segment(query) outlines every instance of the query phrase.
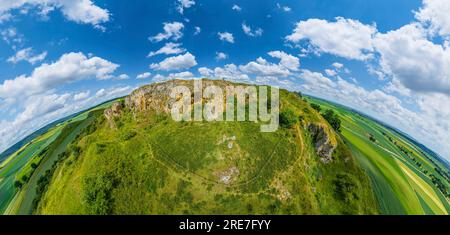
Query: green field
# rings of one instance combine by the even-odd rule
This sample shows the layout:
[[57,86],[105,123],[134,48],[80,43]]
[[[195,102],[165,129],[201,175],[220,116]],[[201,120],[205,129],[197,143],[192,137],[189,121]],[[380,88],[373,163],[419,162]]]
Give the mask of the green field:
[[[22,147],[0,163],[0,214],[381,214],[449,214],[449,168],[430,152],[399,132],[371,118],[340,105],[296,93],[280,90],[281,128],[272,134],[259,132],[260,123],[250,122],[174,122],[168,114],[151,111],[137,111],[124,107],[117,116],[108,121],[103,112],[115,102],[125,102],[121,99],[105,103],[73,116],[51,128]],[[322,137],[335,147],[330,160],[324,161],[317,151],[317,145]],[[339,130],[323,115],[327,109],[332,109],[342,123]],[[310,126],[321,127],[322,132],[314,134]],[[321,112],[315,110],[312,104],[320,104]]]
[[29,178],[31,175],[31,162],[38,163],[42,157],[38,155],[42,151],[51,143],[57,138],[60,133],[61,127],[56,127],[47,133],[37,138],[19,150],[10,157],[3,162],[0,169],[0,198],[2,199],[0,202],[0,212],[4,212],[17,192],[17,190],[14,185],[14,181],[21,180],[23,176]]
[[[32,212],[31,204],[34,198],[36,187],[36,183],[40,176],[47,170],[52,167],[53,163],[57,160],[57,155],[61,152],[65,150],[67,146],[84,127],[89,124],[92,118],[88,119],[89,113],[97,110],[101,110],[110,105],[111,101],[100,105],[78,115],[68,120],[58,124],[51,128],[45,133],[37,137],[25,145],[0,163],[0,214],[28,214]],[[19,191],[14,182],[21,182],[23,185]],[[31,166],[35,163],[36,169]]]
[[[322,100],[309,97],[309,101],[320,105],[322,109],[332,109],[337,112],[342,122],[342,135],[351,145],[352,151],[371,178],[373,187],[383,213],[388,214],[448,214],[450,210],[448,194],[450,190],[448,180],[437,172],[436,169],[440,169],[444,172],[449,172],[448,168],[438,161],[427,154],[399,133],[379,123],[374,120],[342,106],[338,105]],[[447,196],[432,182],[433,177],[437,177],[442,182],[447,190]]]

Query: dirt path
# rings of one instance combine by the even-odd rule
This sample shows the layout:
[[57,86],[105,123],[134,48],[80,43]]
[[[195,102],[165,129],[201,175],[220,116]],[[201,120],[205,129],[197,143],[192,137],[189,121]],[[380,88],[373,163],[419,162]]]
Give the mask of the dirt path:
[[299,125],[295,125],[296,133],[297,131],[297,136],[299,140],[300,141],[298,141],[301,146],[301,154],[299,155],[303,156],[303,153],[306,151],[304,151],[305,149],[304,142],[301,131]]

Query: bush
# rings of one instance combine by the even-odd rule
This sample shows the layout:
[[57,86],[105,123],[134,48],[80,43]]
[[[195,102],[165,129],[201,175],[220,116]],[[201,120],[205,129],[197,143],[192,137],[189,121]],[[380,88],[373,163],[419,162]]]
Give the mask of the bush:
[[113,173],[108,173],[100,171],[96,176],[92,177],[86,178],[83,183],[84,195],[84,199],[87,205],[90,214],[99,215],[106,215],[112,213],[113,199],[111,194],[113,189],[117,187],[118,181],[115,177]]
[[22,176],[22,180],[25,184],[27,182],[29,178],[25,175]]
[[322,115],[328,122],[332,127],[334,129],[339,132],[342,130],[340,130],[341,126],[341,121],[338,116],[339,115],[335,114],[333,110],[329,109],[330,110],[326,110]]
[[23,184],[19,181],[15,181],[14,184],[15,187],[19,189],[22,188]]
[[285,128],[289,128],[293,126],[298,120],[298,118],[292,110],[288,109],[283,111],[280,114],[280,125]]
[[128,130],[130,131],[126,131],[121,135],[120,139],[121,137],[121,140],[125,141],[129,140],[137,135],[137,132],[136,132],[132,130]]
[[76,145],[71,145],[70,149],[75,158],[79,157],[81,153],[82,150],[81,147],[80,147]]
[[349,175],[345,174],[338,174],[333,182],[335,187],[335,194],[338,199],[348,203],[352,202],[354,200],[358,200],[358,196],[356,194],[357,185],[354,181]]
[[54,168],[53,165],[51,170],[47,170],[39,179],[37,183],[36,190],[36,194],[34,199],[33,200],[32,204],[33,210],[36,210],[38,206],[38,205],[47,189],[48,186],[51,180],[53,172],[55,167]]
[[317,111],[318,112],[322,111],[321,110],[321,106],[317,104],[311,103],[311,107]]

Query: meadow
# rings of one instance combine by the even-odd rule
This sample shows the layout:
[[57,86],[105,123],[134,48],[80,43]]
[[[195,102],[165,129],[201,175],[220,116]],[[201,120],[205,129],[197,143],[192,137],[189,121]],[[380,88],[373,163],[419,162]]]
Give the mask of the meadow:
[[32,203],[36,193],[36,185],[39,178],[49,170],[57,159],[59,154],[65,150],[67,146],[90,122],[92,118],[88,119],[90,113],[98,110],[102,110],[110,105],[110,101],[90,109],[59,122],[30,141],[6,158],[0,164],[0,214],[30,214],[33,210]]
[[[40,214],[375,214],[379,213],[374,196],[371,191],[369,179],[351,156],[350,151],[319,114],[315,111],[296,94],[282,91],[282,111],[290,110],[295,118],[290,125],[284,125],[279,131],[271,133],[260,133],[258,123],[250,122],[175,122],[168,115],[149,112],[136,113],[125,109],[121,115],[115,118],[113,127],[102,117],[96,120],[94,128],[80,137],[66,153],[67,157],[58,163],[49,185],[35,213]],[[333,163],[323,164],[317,154],[305,120],[320,123],[338,146],[333,156]]]
[[343,106],[308,96],[309,101],[320,106],[322,110],[331,109],[337,113],[342,121],[342,136],[350,145],[353,153],[371,178],[372,184],[380,206],[381,211],[385,214],[448,214],[450,210],[449,201],[449,179],[441,172],[449,172],[449,168],[440,161],[431,156],[424,150],[417,146],[400,132],[367,116]]

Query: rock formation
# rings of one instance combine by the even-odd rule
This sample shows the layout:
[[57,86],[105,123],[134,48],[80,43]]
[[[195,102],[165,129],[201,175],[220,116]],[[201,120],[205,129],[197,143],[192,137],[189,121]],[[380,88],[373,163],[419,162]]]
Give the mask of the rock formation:
[[316,150],[317,155],[320,157],[322,162],[327,163],[332,161],[332,155],[336,147],[336,145],[332,143],[331,139],[324,126],[320,124],[318,124],[312,123],[308,125],[308,129],[311,134],[314,146]]

